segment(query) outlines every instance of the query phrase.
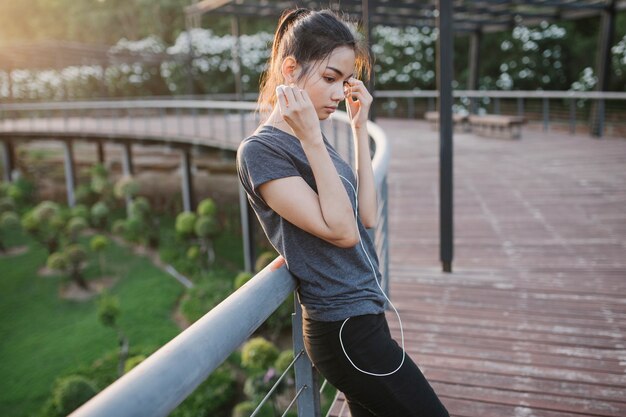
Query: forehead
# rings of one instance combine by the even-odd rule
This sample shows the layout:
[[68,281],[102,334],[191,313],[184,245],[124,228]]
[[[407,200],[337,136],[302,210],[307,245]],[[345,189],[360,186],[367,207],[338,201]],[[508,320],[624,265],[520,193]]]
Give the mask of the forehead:
[[356,57],[353,49],[346,46],[342,46],[336,48],[330,55],[326,61],[322,63],[321,67],[324,70],[329,67],[335,68],[342,72],[345,77],[352,74],[355,65],[355,61]]

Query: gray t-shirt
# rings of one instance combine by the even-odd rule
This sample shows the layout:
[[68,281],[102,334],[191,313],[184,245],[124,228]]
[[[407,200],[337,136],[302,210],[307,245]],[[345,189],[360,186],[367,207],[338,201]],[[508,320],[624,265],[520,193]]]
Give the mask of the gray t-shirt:
[[[256,133],[242,141],[237,153],[237,168],[240,180],[247,193],[248,199],[272,245],[284,257],[288,269],[299,281],[299,298],[303,306],[303,316],[320,321],[335,321],[362,314],[377,314],[384,311],[385,299],[375,280],[380,282],[379,261],[373,244],[366,230],[358,218],[358,227],[362,242],[351,248],[340,248],[297,227],[280,216],[265,203],[258,190],[259,186],[268,181],[285,177],[300,176],[317,193],[316,183],[305,153],[298,138],[281,130],[263,125]],[[356,182],[354,172],[324,137],[324,142],[338,173],[350,181],[352,187],[342,179],[354,210]],[[364,247],[370,259],[363,253]]]

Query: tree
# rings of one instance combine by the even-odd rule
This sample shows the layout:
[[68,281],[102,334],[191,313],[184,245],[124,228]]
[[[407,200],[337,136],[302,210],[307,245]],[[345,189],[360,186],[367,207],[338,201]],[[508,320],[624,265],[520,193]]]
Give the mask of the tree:
[[118,324],[118,320],[120,313],[120,305],[119,298],[111,295],[105,290],[101,295],[98,304],[98,319],[104,326],[113,328],[118,333],[118,342],[120,349],[118,367],[118,376],[122,376],[125,371],[125,363],[128,358],[129,346],[129,341]]
[[27,212],[22,216],[21,223],[22,227],[38,241],[47,248],[49,255],[58,250],[62,233],[61,233],[65,226],[65,220],[61,212],[60,206],[56,203],[51,201],[43,201],[34,208]]
[[61,252],[55,252],[49,255],[47,262],[47,266],[51,269],[67,274],[70,280],[77,284],[82,289],[88,290],[89,286],[82,273],[83,264],[87,257],[85,249],[79,244],[70,244]]
[[106,236],[102,235],[96,235],[91,238],[90,243],[90,247],[92,251],[98,253],[99,260],[100,274],[102,276],[104,276],[104,253],[105,249],[109,246],[110,242]]
[[214,240],[221,231],[221,226],[218,219],[217,212],[217,207],[215,203],[212,199],[208,198],[199,203],[196,213],[190,212],[184,212],[179,214],[176,219],[176,230],[178,237],[185,241],[189,245],[186,256],[190,259],[201,259],[204,266],[209,266],[215,261]]

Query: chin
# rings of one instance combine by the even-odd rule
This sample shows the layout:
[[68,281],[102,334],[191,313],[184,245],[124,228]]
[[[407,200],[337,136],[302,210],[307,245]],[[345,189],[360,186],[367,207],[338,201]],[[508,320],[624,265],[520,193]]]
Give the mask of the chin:
[[332,115],[327,113],[319,114],[318,112],[318,117],[320,121],[322,121],[327,119]]

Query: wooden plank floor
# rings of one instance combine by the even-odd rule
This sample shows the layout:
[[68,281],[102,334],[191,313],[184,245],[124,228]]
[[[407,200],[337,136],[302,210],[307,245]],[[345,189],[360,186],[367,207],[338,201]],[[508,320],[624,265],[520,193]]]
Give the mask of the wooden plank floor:
[[[455,134],[455,252],[452,275],[440,272],[438,249],[438,135],[422,122],[383,119],[378,122],[387,132],[392,151],[389,185],[390,204],[391,296],[403,319],[408,353],[418,364],[453,417],[510,417],[626,416],[626,138],[595,139],[585,136],[551,133],[525,127],[520,141]],[[341,396],[331,410],[331,416],[350,415]],[[388,317],[395,336],[399,339],[397,320],[392,312]]]

